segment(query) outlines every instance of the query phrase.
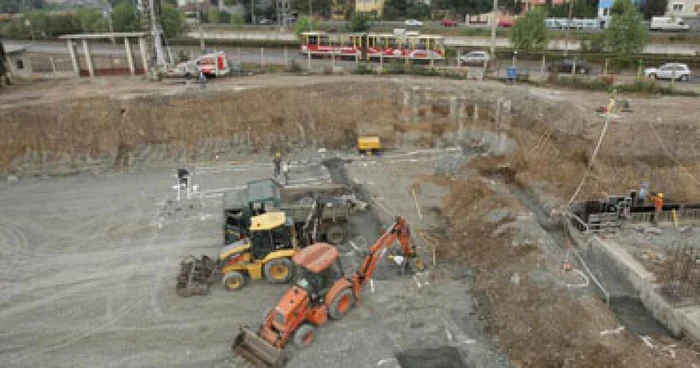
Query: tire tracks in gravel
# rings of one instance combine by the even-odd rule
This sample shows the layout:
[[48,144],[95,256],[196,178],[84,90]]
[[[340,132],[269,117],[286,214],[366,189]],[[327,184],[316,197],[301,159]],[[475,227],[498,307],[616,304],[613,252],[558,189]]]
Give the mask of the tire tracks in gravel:
[[[101,332],[106,332],[125,317],[135,311],[138,306],[143,304],[149,297],[148,295],[137,295],[134,301],[123,304],[114,314],[111,310],[111,304],[106,307],[105,319],[101,318],[89,322],[88,328],[80,332],[74,333],[47,347],[36,349],[27,349],[12,359],[7,359],[5,362],[12,365],[25,361],[29,358],[33,358],[62,349]],[[126,281],[136,275],[142,262],[141,252],[131,252],[129,257],[130,271],[120,280],[122,291],[127,293],[130,288]],[[59,301],[66,298],[66,291],[63,290],[55,294],[34,303],[40,305],[55,301]],[[96,221],[91,221],[103,225],[93,231],[91,238],[100,238],[104,236],[105,230],[110,223],[99,221],[99,215]],[[146,242],[146,248],[151,247],[158,236],[158,232],[154,228],[150,237]],[[80,290],[86,289],[91,290],[95,286],[89,283],[76,287]],[[144,211],[139,211],[139,214],[128,213],[127,216],[145,216]],[[102,274],[102,278],[96,280],[100,281],[111,276],[110,272]],[[76,308],[72,314],[81,313],[82,308]],[[104,269],[99,268],[94,272],[99,272]],[[26,310],[26,306],[21,306],[18,307]],[[69,294],[73,294],[76,290],[73,289]],[[111,295],[108,289],[107,295]],[[109,214],[115,215],[113,211]],[[1,311],[5,313],[8,311]]]

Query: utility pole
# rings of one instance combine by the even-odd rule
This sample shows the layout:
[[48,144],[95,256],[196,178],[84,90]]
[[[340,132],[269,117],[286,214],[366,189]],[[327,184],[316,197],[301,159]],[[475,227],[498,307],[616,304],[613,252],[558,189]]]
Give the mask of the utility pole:
[[254,0],[251,0],[251,20],[253,25],[257,24],[256,23],[255,14],[255,9]]
[[115,45],[116,41],[113,34],[114,32],[113,24],[112,20],[111,11],[112,11],[110,3],[106,0],[104,0],[105,10],[106,13],[108,26],[110,34],[110,39],[113,45]]
[[199,35],[200,47],[200,52],[204,52],[205,48],[203,36],[202,24],[201,17],[200,4],[200,0],[195,0],[196,6],[197,19]]
[[569,36],[572,23],[573,6],[574,0],[568,0],[569,2],[568,16],[567,27],[565,35],[565,41],[564,56],[568,56],[569,40]]
[[313,15],[312,4],[312,0],[309,0],[309,31],[312,31],[313,29],[313,18],[312,13]]
[[496,17],[496,13],[498,9],[498,0],[493,0],[493,6],[491,20],[491,35],[490,52],[493,59],[495,59],[495,50],[496,30],[497,24]]

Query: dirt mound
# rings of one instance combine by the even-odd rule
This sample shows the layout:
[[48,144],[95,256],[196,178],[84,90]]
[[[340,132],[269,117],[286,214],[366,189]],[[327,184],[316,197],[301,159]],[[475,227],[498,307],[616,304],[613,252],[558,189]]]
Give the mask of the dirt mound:
[[[600,331],[616,328],[620,324],[604,303],[587,293],[569,289],[560,282],[564,275],[560,263],[546,254],[536,243],[516,241],[519,226],[507,226],[518,222],[510,211],[522,213],[523,209],[514,199],[503,196],[489,187],[488,179],[482,177],[452,181],[450,185],[450,194],[444,201],[443,212],[450,224],[449,241],[442,242],[436,253],[443,262],[466,261],[474,268],[474,290],[479,302],[478,312],[487,321],[487,332],[495,336],[499,346],[518,367],[666,367],[677,366],[683,362],[691,363],[696,357],[693,351],[678,349],[676,359],[672,360],[646,347],[639,338],[626,332],[612,336],[601,336]],[[497,163],[500,159],[474,160],[473,165],[483,169]]]

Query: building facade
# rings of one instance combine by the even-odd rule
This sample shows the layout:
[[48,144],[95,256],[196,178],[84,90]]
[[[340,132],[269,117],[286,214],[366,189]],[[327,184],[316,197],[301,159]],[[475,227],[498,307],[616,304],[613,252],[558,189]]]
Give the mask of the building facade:
[[378,17],[382,15],[384,7],[385,1],[383,0],[355,0],[355,12],[368,13]]
[[690,17],[696,17],[700,16],[700,0],[669,0],[668,5],[666,16]]

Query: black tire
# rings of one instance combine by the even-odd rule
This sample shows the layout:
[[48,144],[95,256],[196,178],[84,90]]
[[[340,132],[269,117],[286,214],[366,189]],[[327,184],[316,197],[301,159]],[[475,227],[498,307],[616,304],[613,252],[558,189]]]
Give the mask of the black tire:
[[245,277],[241,272],[237,271],[233,271],[224,275],[222,279],[222,284],[226,290],[231,291],[237,291],[242,289],[245,285]]
[[280,258],[278,259],[274,259],[268,262],[264,266],[264,275],[267,281],[274,284],[279,284],[288,283],[292,279],[293,273],[292,261],[288,258]]
[[341,244],[346,240],[346,236],[347,234],[345,230],[342,226],[336,224],[329,227],[325,232],[325,237],[327,241],[331,243],[336,245]]
[[316,328],[312,325],[307,323],[301,325],[295,332],[293,336],[293,341],[296,346],[301,349],[305,348],[311,345],[315,338],[315,332]]
[[352,308],[355,304],[356,301],[351,289],[347,288],[339,292],[335,297],[329,306],[329,316],[333,319],[338,320],[343,318]]
[[688,82],[689,80],[690,79],[688,75],[682,75],[680,78],[681,82],[682,81]]
[[653,73],[649,75],[649,78],[653,80],[657,80],[658,78],[656,74]]

